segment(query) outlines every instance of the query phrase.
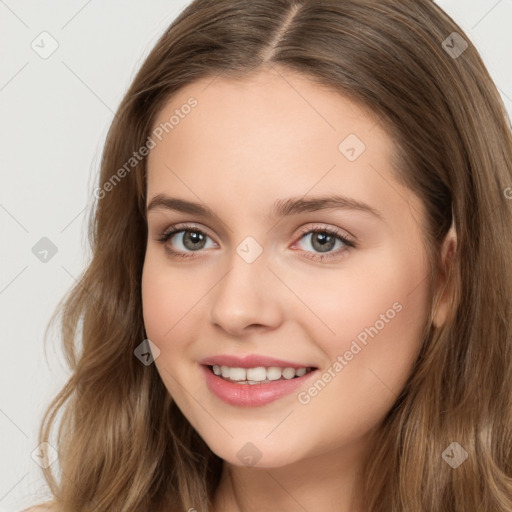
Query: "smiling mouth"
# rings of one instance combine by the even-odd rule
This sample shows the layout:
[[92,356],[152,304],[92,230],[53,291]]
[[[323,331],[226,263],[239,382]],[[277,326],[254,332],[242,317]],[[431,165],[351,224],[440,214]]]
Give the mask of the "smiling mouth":
[[212,373],[226,382],[230,382],[235,384],[248,385],[267,384],[272,382],[296,379],[302,377],[317,369],[313,367],[294,368],[290,367],[283,368],[279,367],[264,367],[262,366],[251,368],[230,367],[222,365],[206,365]]

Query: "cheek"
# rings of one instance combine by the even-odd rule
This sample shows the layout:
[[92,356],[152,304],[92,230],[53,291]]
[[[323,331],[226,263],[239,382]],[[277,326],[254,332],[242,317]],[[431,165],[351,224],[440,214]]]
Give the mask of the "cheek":
[[[361,431],[377,424],[393,405],[410,375],[421,345],[423,329],[428,311],[429,295],[428,264],[423,257],[410,258],[390,253],[386,259],[383,254],[372,262],[366,261],[362,266],[343,273],[338,282],[325,278],[325,283],[318,279],[316,284],[329,292],[311,297],[317,307],[316,312],[335,333],[319,335],[317,329],[308,331],[327,356],[325,367],[316,382],[298,397],[310,418],[327,417],[334,430],[341,424],[356,437]],[[337,439],[333,430],[331,439]],[[308,329],[305,322],[303,328]]]
[[[302,271],[295,274],[291,269],[286,275],[287,282],[294,283],[294,292],[301,300],[301,304],[297,304],[295,311],[295,320],[299,319],[303,330],[309,333],[310,339],[321,343],[323,350],[332,357],[333,352],[348,350],[352,340],[379,339],[389,338],[388,343],[393,344],[405,343],[405,335],[410,340],[418,337],[427,313],[428,299],[428,263],[423,253],[413,254],[397,250],[396,246],[388,246],[379,251],[372,251],[365,255],[355,254],[338,268],[309,273]],[[399,330],[403,335],[398,336]]]
[[295,279],[294,282],[302,283],[299,291],[315,313],[316,318],[312,320],[309,314],[304,315],[301,326],[325,353],[325,366],[329,368],[338,363],[331,371],[337,378],[327,375],[325,380],[337,382],[327,386],[344,395],[346,383],[357,383],[355,394],[361,400],[359,404],[366,402],[377,392],[389,395],[389,388],[398,394],[409,375],[421,345],[423,330],[428,313],[429,297],[428,262],[424,254],[399,251],[394,246],[371,252],[371,256],[355,258],[342,269],[337,276],[335,272],[317,273],[314,280],[310,278]]
[[[333,449],[341,442],[355,442],[362,434],[374,428],[380,423],[396,401],[412,371],[421,343],[421,334],[424,316],[417,313],[422,301],[414,301],[402,295],[387,310],[388,302],[384,301],[374,312],[367,312],[367,321],[349,328],[354,333],[341,334],[329,343],[326,337],[323,347],[329,356],[329,361],[318,377],[308,388],[302,390],[296,398],[304,414],[296,414],[296,422],[289,425],[291,431],[307,423],[312,429],[316,424],[315,418],[323,418],[323,438],[330,440]],[[340,331],[343,327],[339,321]]]
[[181,272],[171,268],[165,260],[165,256],[158,254],[154,251],[148,250],[144,264],[141,283],[142,293],[143,317],[147,335],[159,345],[160,350],[165,350],[171,339],[175,342],[179,342],[180,337],[176,337],[176,332],[188,319],[188,314],[192,307],[199,299],[203,287],[198,279],[191,280],[190,274],[186,272]]
[[167,273],[160,266],[153,263],[152,258],[147,256],[143,267],[141,287],[142,289],[142,297],[143,317],[147,335],[158,344],[160,349],[163,349],[158,342],[172,326],[172,318],[168,315],[175,310],[176,302],[176,288],[170,285]]
[[196,362],[201,355],[193,352],[194,340],[201,339],[205,321],[205,304],[208,293],[218,280],[218,274],[212,274],[207,268],[202,271],[191,269],[182,269],[170,264],[165,255],[154,249],[149,249],[144,264],[141,283],[143,316],[147,337],[158,347],[160,354],[155,360],[156,367],[167,389],[183,410],[188,410],[191,404],[186,402],[191,395],[184,393],[180,383],[189,382],[187,390],[192,393],[197,393],[201,381],[194,379],[190,382],[190,376],[197,371]]
[[183,394],[182,387],[178,382],[186,382],[191,368],[183,363],[183,357],[175,357],[184,353],[189,340],[199,334],[195,331],[199,321],[194,317],[197,308],[193,307],[204,293],[199,281],[195,279],[191,281],[189,273],[176,271],[170,267],[164,256],[148,251],[144,264],[141,283],[143,316],[147,337],[158,347],[160,354],[155,360],[155,365],[169,394],[175,399],[182,410],[189,410],[191,405],[187,403],[187,394]]

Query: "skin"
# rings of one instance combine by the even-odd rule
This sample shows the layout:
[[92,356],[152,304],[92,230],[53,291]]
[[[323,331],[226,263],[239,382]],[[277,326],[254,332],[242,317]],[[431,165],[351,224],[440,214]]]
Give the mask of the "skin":
[[[390,161],[394,145],[376,119],[342,95],[313,83],[297,73],[273,67],[244,80],[208,78],[186,86],[170,100],[155,121],[155,126],[165,121],[193,95],[199,103],[148,155],[147,203],[158,193],[205,204],[216,212],[214,220],[157,207],[148,212],[148,239],[142,279],[143,312],[147,335],[161,352],[154,362],[169,393],[212,451],[225,460],[221,483],[215,496],[215,510],[236,511],[350,510],[354,477],[367,450],[371,449],[369,437],[379,426],[408,379],[421,344],[421,330],[429,314],[430,268],[422,238],[424,211],[420,199],[396,181]],[[216,354],[259,354],[316,366],[324,373],[348,350],[356,336],[374,323],[397,302],[402,308],[307,405],[300,403],[295,392],[265,406],[246,408],[225,404],[209,391],[197,361]],[[268,219],[274,200],[298,197],[310,198],[335,192],[367,204],[379,212],[382,219],[364,211],[335,209],[307,212],[276,219]],[[203,249],[184,244],[182,231],[166,244],[192,258],[172,257],[158,239],[171,224],[190,223],[207,235]],[[357,242],[353,249],[338,241],[330,251],[335,257],[323,262],[311,258],[324,254],[313,242],[314,230],[336,229]],[[356,134],[367,148],[355,161],[349,161],[337,148],[348,134]],[[248,235],[254,238],[264,251],[253,263],[247,263],[235,250]],[[255,465],[248,468],[236,454],[250,441],[262,455]],[[439,308],[435,321],[442,324],[445,306]],[[298,231],[310,227],[308,235]]]

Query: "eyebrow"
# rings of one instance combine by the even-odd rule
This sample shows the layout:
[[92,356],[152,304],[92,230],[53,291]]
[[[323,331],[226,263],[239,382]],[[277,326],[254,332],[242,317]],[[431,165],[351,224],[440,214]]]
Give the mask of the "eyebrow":
[[[268,219],[271,220],[287,216],[323,210],[334,209],[361,211],[372,215],[384,221],[382,214],[377,210],[365,203],[354,199],[338,195],[332,195],[313,197],[309,199],[302,197],[295,197],[277,200],[273,205]],[[207,219],[219,218],[217,213],[204,204],[181,199],[168,196],[164,194],[158,194],[152,198],[147,207],[147,212],[156,209],[164,209],[178,211],[183,213],[199,215]]]

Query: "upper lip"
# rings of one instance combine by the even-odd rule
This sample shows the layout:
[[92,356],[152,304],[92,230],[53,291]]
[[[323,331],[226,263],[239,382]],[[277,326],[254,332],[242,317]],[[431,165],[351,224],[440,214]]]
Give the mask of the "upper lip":
[[314,365],[293,362],[256,354],[251,354],[242,357],[231,355],[218,355],[205,358],[200,361],[200,364],[207,365],[214,365],[244,368],[265,367],[297,368],[314,368]]

